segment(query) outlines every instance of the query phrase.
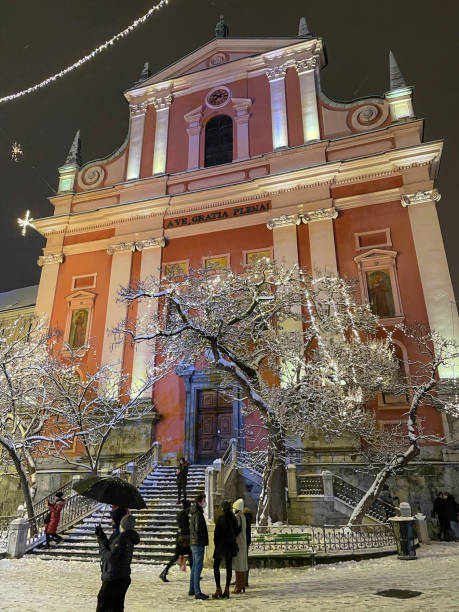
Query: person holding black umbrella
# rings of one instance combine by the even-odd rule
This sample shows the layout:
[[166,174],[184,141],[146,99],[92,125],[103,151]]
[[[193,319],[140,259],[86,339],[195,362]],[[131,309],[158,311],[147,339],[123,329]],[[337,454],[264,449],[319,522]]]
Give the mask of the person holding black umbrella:
[[131,564],[134,548],[140,541],[139,535],[135,530],[135,517],[127,513],[120,522],[120,534],[108,538],[99,524],[96,528],[95,532],[98,540],[101,559],[101,574],[102,584],[97,599],[97,612],[123,612],[125,596],[130,584]]

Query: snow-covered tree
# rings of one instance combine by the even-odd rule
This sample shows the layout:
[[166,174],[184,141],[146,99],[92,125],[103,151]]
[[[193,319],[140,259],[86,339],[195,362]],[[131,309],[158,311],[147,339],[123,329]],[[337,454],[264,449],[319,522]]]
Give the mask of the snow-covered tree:
[[[128,422],[138,420],[152,413],[154,407],[150,398],[145,397],[145,393],[152,385],[154,381],[146,380],[136,386],[135,392],[129,392],[129,381],[126,375],[120,375],[118,364],[103,365],[93,373],[86,368],[87,354],[95,348],[87,346],[74,349],[64,344],[55,358],[57,367],[48,369],[45,375],[55,409],[59,416],[53,423],[53,430],[59,434],[42,445],[41,450],[44,454],[62,459],[74,466],[85,469],[95,474],[98,472],[103,449],[110,435]],[[67,452],[75,441],[82,454]]]
[[406,380],[400,380],[398,385],[393,390],[394,394],[406,396],[409,402],[406,412],[401,416],[400,421],[391,431],[380,430],[373,416],[367,413],[366,422],[362,422],[357,429],[364,444],[363,451],[368,464],[376,474],[373,482],[354,510],[349,520],[349,525],[360,524],[368,510],[377,498],[381,491],[387,478],[398,473],[420,454],[420,443],[440,443],[444,440],[439,436],[425,433],[423,419],[418,414],[422,407],[429,406],[459,419],[459,402],[455,379],[439,379],[438,370],[440,366],[453,371],[453,366],[459,356],[459,346],[455,341],[441,337],[437,332],[429,330],[421,325],[409,327],[401,324],[397,331],[402,334],[403,340],[410,348],[411,357],[408,363],[410,374]]
[[12,467],[20,481],[29,518],[33,515],[32,501],[36,491],[36,466],[34,452],[38,445],[48,442],[53,438],[46,433],[46,427],[56,415],[54,407],[49,399],[49,388],[44,382],[43,377],[50,367],[49,350],[53,342],[48,333],[45,320],[32,320],[28,317],[22,317],[3,323],[0,329],[0,444],[4,466],[8,469]]
[[142,282],[135,287],[122,289],[120,296],[128,303],[144,299],[158,302],[136,325],[127,320],[117,330],[129,335],[133,342],[149,342],[155,345],[156,361],[150,366],[155,378],[162,376],[179,364],[207,363],[207,367],[222,371],[237,384],[247,398],[249,408],[259,412],[267,431],[267,458],[263,475],[263,484],[257,516],[258,523],[286,521],[285,489],[286,485],[285,452],[286,432],[303,436],[311,427],[338,436],[365,419],[364,401],[377,391],[394,388],[399,368],[388,336],[378,338],[378,320],[367,306],[355,302],[353,283],[334,277],[314,279],[304,270],[297,267],[288,269],[277,263],[264,260],[238,273],[228,269],[192,270],[186,275]]

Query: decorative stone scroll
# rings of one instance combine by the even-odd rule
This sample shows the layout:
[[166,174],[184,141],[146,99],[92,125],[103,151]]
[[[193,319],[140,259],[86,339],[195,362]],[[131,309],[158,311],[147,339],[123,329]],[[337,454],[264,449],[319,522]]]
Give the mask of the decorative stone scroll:
[[129,106],[130,116],[131,118],[145,114],[149,103],[148,101],[144,101],[136,104],[132,104]]
[[111,245],[107,248],[107,252],[110,256],[111,255],[122,252],[129,251],[134,252],[136,247],[136,243],[134,242],[122,242],[115,244]]
[[46,265],[57,264],[63,263],[65,257],[63,253],[56,253],[54,254],[46,254],[39,257],[37,262],[38,266],[42,267]]
[[272,230],[276,228],[281,227],[292,225],[301,225],[301,217],[297,213],[292,215],[282,215],[276,218],[271,219],[267,224],[267,228]]
[[327,220],[332,219],[336,219],[338,216],[338,212],[335,208],[331,207],[329,208],[324,208],[302,213],[300,215],[302,222],[306,224],[311,222]]
[[149,238],[135,242],[135,248],[137,251],[141,251],[152,248],[160,248],[164,247],[166,243],[165,238],[162,236],[155,238]]
[[403,207],[405,207],[416,204],[420,204],[430,202],[432,201],[437,202],[441,199],[441,195],[436,188],[431,190],[420,190],[414,193],[410,194],[405,194],[401,196],[401,202]]
[[95,188],[99,187],[103,182],[105,178],[106,172],[103,166],[95,165],[83,170],[78,177],[78,184],[82,189]]

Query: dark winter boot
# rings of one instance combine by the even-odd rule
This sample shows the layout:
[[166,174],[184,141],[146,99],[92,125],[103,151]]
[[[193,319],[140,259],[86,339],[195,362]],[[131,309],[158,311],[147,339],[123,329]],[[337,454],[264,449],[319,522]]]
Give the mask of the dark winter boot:
[[169,580],[167,578],[167,573],[168,569],[167,567],[160,573],[159,578],[164,582],[169,582]]
[[212,595],[212,599],[217,599],[221,598],[222,594],[222,590],[220,586],[219,585],[216,589],[215,593]]
[[230,598],[230,588],[229,586],[225,586],[224,592],[221,594],[220,599],[223,599]]

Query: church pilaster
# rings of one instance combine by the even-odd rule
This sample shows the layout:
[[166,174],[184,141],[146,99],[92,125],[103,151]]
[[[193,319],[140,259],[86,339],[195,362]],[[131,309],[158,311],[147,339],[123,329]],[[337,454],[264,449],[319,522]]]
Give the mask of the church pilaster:
[[147,102],[143,102],[130,105],[130,126],[129,149],[129,154],[127,168],[127,180],[136,179],[140,177],[140,173],[142,152],[145,120],[145,115],[148,104]]
[[155,97],[151,101],[156,110],[156,121],[155,138],[153,164],[153,175],[164,174],[166,170],[169,124],[169,118],[170,108],[173,98],[171,94],[164,94],[166,95]]

